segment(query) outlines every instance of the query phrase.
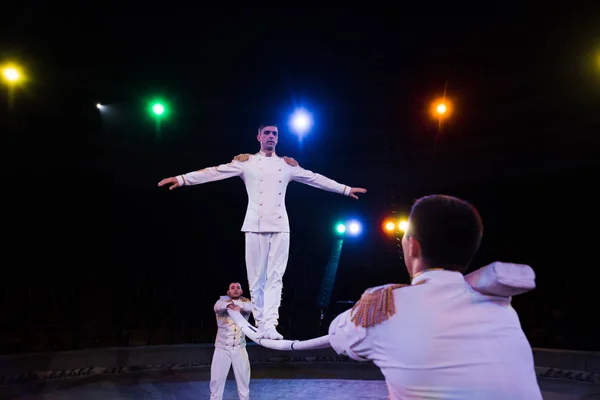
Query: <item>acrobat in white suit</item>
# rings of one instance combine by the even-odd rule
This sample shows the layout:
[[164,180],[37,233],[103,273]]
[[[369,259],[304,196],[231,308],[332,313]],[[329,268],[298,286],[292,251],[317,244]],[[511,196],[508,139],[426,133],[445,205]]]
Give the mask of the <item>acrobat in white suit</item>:
[[222,296],[214,305],[218,329],[215,341],[215,349],[211,366],[211,379],[210,384],[211,400],[222,400],[227,376],[232,366],[240,400],[249,400],[250,365],[246,345],[245,335],[229,316],[226,309],[230,308],[239,311],[247,320],[252,312],[251,300],[241,296],[241,285],[235,282],[230,284],[227,296]]
[[302,168],[292,159],[279,157],[275,153],[275,148],[278,138],[277,126],[272,125],[260,127],[257,138],[261,145],[261,151],[253,155],[240,155],[230,163],[165,179],[159,183],[159,187],[171,183],[170,189],[182,186],[196,185],[239,176],[244,181],[248,196],[248,206],[242,229],[246,236],[246,263],[250,294],[252,299],[254,318],[258,327],[258,336],[272,339],[283,339],[275,328],[278,324],[283,278],[287,265],[290,240],[290,229],[285,203],[286,189],[290,181],[297,181],[324,190],[356,198],[356,193],[365,193],[366,189],[349,187],[316,173]]

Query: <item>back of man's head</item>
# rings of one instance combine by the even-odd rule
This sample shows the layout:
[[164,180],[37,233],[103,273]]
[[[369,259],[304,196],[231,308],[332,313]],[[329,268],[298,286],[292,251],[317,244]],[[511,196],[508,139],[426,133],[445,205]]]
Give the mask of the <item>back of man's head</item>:
[[414,204],[411,210],[407,235],[418,240],[421,250],[421,256],[424,262],[431,268],[442,268],[454,270],[464,273],[479,247],[483,233],[483,226],[481,218],[477,210],[467,202],[454,197],[442,195],[433,195],[419,198]]

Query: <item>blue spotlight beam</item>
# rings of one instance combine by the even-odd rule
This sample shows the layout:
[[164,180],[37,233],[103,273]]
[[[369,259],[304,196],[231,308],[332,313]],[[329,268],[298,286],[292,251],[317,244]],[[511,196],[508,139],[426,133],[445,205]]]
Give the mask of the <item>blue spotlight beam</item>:
[[327,308],[330,302],[332,292],[337,272],[338,267],[343,244],[343,237],[335,241],[332,246],[330,256],[322,282],[319,296],[317,300],[317,306],[320,308]]

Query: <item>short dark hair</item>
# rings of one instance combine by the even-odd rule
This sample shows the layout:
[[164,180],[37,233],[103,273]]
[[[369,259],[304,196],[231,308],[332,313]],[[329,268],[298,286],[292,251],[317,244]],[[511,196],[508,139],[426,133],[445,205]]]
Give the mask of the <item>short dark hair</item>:
[[258,126],[258,132],[259,134],[262,130],[264,128],[268,126],[273,126],[277,128],[278,128],[277,124],[273,123],[265,123]]
[[467,202],[452,196],[440,195],[430,195],[418,199],[414,204],[411,210],[407,235],[418,240],[421,248],[422,257],[430,266],[458,271],[465,273],[472,259],[479,248],[483,234],[483,225],[482,220],[476,208]]

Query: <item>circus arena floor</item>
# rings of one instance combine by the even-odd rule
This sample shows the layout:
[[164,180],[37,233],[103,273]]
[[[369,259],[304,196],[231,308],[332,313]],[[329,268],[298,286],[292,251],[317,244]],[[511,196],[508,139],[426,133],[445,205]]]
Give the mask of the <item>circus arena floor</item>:
[[[190,400],[209,399],[209,367],[164,371],[149,371],[116,375],[99,375],[33,384],[17,385],[0,389],[0,399],[55,400],[104,400],[139,399],[166,400]],[[387,399],[387,389],[378,369],[371,365],[340,363],[318,363],[288,362],[286,363],[256,363],[252,365],[251,398],[259,400],[292,400],[309,399],[313,400],[354,399]],[[550,379],[540,379],[544,400],[600,399],[600,386],[597,385]],[[238,399],[235,382],[230,372],[223,399]]]

